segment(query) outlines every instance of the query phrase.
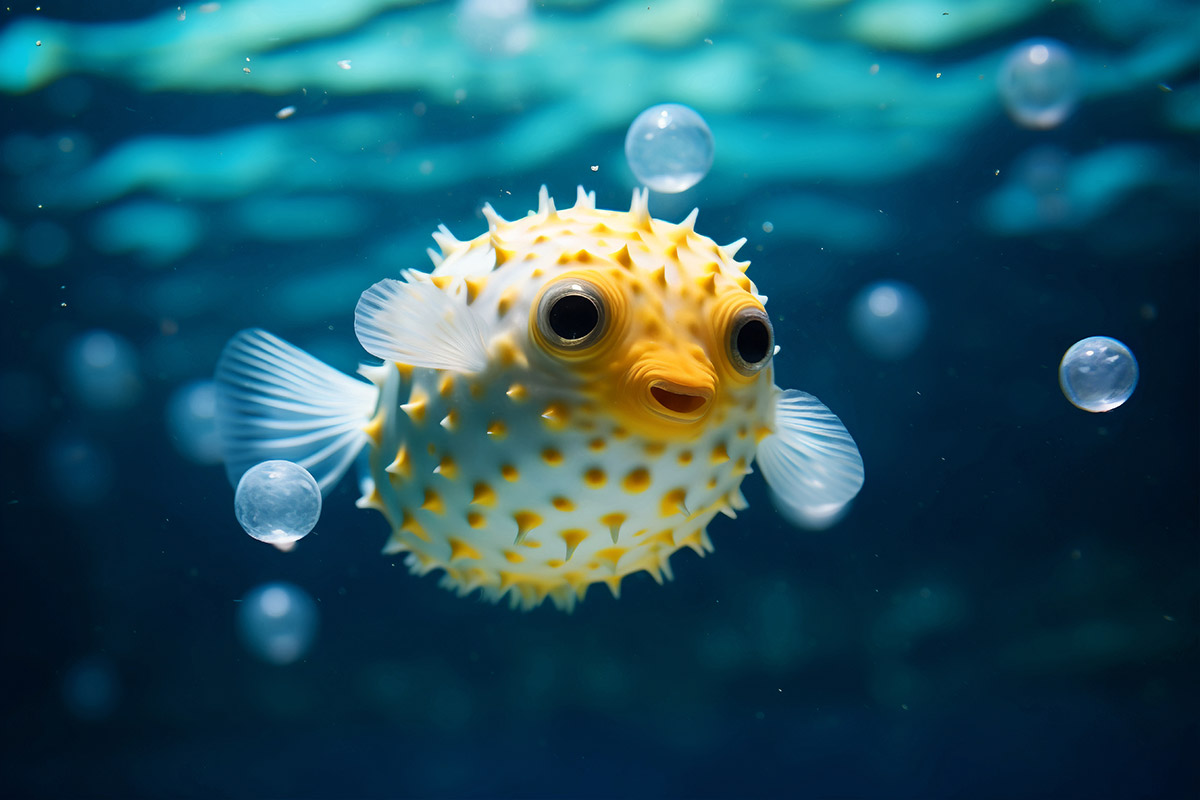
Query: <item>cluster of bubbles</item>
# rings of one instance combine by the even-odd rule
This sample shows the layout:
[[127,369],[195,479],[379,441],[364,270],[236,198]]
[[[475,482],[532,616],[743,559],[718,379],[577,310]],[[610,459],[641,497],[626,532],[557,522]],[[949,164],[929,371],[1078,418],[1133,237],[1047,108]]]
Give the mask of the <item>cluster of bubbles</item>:
[[1120,406],[1129,399],[1136,387],[1139,375],[1137,361],[1127,346],[1118,340],[1105,336],[1092,336],[1077,342],[1068,349],[1061,360],[1059,371],[1060,384],[1064,394],[1071,403],[1082,410],[1096,413],[1107,412]]
[[311,474],[302,466],[286,460],[270,460],[258,464],[246,471],[239,480],[235,493],[235,514],[240,524],[251,537],[278,546],[288,547],[305,536],[315,527],[321,512],[322,498],[319,486]]
[[1013,48],[1000,67],[997,82],[998,89],[1007,112],[1018,125],[1033,129],[1051,129],[1062,123],[1074,109],[1079,97],[1079,81],[1073,57],[1065,45],[1053,39],[1042,38],[1024,41]]
[[238,607],[237,626],[244,645],[255,656],[271,664],[284,665],[297,661],[309,651],[316,633],[318,614],[315,602],[305,590],[288,582],[278,581],[261,585],[249,591],[242,599]]
[[627,162],[638,181],[654,191],[664,193],[679,193],[691,188],[704,178],[712,166],[714,158],[714,138],[704,119],[694,109],[678,104],[661,104],[649,108],[640,113],[629,127],[625,141],[625,151]]

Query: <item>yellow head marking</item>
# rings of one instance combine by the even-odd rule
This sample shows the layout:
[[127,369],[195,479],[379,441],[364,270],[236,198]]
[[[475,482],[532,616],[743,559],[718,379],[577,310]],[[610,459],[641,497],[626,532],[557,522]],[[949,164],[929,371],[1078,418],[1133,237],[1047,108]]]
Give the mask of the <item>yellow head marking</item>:
[[514,482],[518,481],[520,477],[518,469],[514,466],[510,464],[501,465],[501,474],[504,479],[509,482]]
[[586,471],[584,475],[584,483],[588,488],[597,489],[603,488],[607,482],[607,477],[605,471],[599,468],[591,468]]
[[472,511],[467,513],[467,520],[470,527],[474,529],[481,529],[486,527],[487,521],[483,513]]
[[544,448],[541,454],[543,460],[550,466],[560,466],[563,462],[563,454],[557,448]]
[[587,531],[580,529],[569,529],[560,532],[560,536],[566,544],[566,553],[565,560],[569,561],[580,543],[586,539],[588,535]]
[[513,518],[517,525],[517,534],[515,543],[520,544],[532,529],[543,523],[543,518],[538,514],[530,510],[521,510],[513,513]]
[[575,505],[572,501],[565,497],[557,496],[552,499],[552,505],[558,510],[564,512],[569,512],[575,510]]

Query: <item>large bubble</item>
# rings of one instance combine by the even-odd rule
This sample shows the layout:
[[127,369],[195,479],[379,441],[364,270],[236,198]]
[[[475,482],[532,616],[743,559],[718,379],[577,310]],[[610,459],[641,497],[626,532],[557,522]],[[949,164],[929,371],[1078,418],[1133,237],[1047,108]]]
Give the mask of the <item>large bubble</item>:
[[866,286],[851,303],[849,319],[851,332],[863,348],[876,357],[887,360],[899,360],[911,354],[923,340],[928,322],[928,312],[924,300],[913,287],[898,281],[885,281]]
[[1138,381],[1139,373],[1137,362],[1132,353],[1121,341],[1105,336],[1094,336],[1081,340],[1068,349],[1061,361],[1059,373],[1060,385],[1064,394],[1071,403],[1080,409],[1097,413],[1110,411],[1122,405],[1132,394]]
[[318,614],[314,601],[302,588],[287,582],[273,582],[258,586],[246,594],[238,607],[237,620],[239,633],[247,649],[256,656],[269,663],[283,665],[295,662],[306,654],[315,636]]
[[245,472],[240,479],[235,492],[235,512],[239,522],[249,535],[261,541],[277,545],[288,545],[304,537],[315,527],[321,513],[322,499],[318,483],[304,467],[285,460],[271,460],[256,465]]
[[628,164],[638,180],[655,192],[678,193],[689,189],[705,177],[712,165],[714,157],[714,141],[711,131],[701,116],[689,107],[677,104],[664,104],[651,107],[640,113],[629,128],[625,142],[625,151]]
[[1014,47],[1001,66],[997,81],[998,88],[1006,109],[1014,121],[1027,128],[1038,129],[1054,128],[1064,121],[1074,109],[1079,95],[1079,82],[1073,58],[1065,45],[1053,39],[1031,39],[1023,42]]

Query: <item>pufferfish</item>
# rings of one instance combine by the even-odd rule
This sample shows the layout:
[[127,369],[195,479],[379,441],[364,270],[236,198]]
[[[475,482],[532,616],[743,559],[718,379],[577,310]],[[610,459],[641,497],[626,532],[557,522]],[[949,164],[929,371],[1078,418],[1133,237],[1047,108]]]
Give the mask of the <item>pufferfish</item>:
[[747,505],[739,486],[756,461],[779,505],[798,511],[846,504],[864,482],[859,449],[839,419],[813,396],[773,384],[774,332],[761,295],[735,255],[745,239],[723,247],[695,231],[696,210],[678,225],[650,218],[647,191],[635,191],[628,212],[601,210],[581,186],[575,206],[559,211],[543,186],[537,211],[510,222],[485,205],[488,232],[462,242],[441,225],[431,273],[404,271],[403,280],[383,279],[363,293],[355,311],[355,334],[364,349],[384,363],[359,368],[365,381],[345,375],[263,330],[243,330],[228,343],[217,366],[218,422],[231,481],[262,460],[287,459],[307,468],[326,494],[364,453],[370,476],[358,506],[382,511],[392,528],[384,553],[403,553],[413,574],[442,570],[442,586],[528,609],[549,599],[569,611],[594,583],[605,583],[617,597],[623,577],[644,570],[659,583],[671,578],[670,555],[686,546],[702,556],[713,549],[706,528],[718,511],[732,517]]

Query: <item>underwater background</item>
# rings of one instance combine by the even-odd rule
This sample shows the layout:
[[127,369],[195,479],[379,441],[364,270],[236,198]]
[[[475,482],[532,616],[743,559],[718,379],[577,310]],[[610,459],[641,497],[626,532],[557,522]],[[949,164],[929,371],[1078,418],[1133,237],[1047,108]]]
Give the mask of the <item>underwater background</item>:
[[[394,0],[50,3],[7,5],[0,16],[0,171],[0,415],[4,665],[0,789],[3,796],[306,797],[1193,797],[1200,788],[1198,740],[1200,233],[1200,14],[1192,2],[1005,0],[685,0],[419,3]],[[466,239],[484,232],[483,202],[511,219],[534,207],[541,184],[568,205],[580,183],[606,208],[626,208],[636,183],[623,154],[626,128],[643,108],[681,102],[703,114],[716,141],[708,177],[681,195],[651,194],[651,214],[675,222],[699,206],[697,230],[723,243],[742,237],[781,344],[776,382],[814,393],[844,420],[863,453],[867,484],[842,519],[820,530],[794,527],[775,510],[757,473],[743,484],[751,508],[709,526],[715,554],[679,553],[664,587],[642,572],[623,582],[620,600],[596,586],[571,615],[547,606],[525,613],[448,593],[379,552],[389,532],[381,514],[358,510],[351,477],[326,498],[318,528],[287,554],[249,538],[233,516],[233,493],[213,449],[209,377],[225,340],[241,328],[261,325],[348,372],[363,358],[351,324],[360,292],[406,267],[424,268],[437,224]],[[294,664],[268,664],[238,637],[238,602],[257,586],[282,579],[305,590],[318,610],[312,646]],[[1139,360],[1141,381],[1125,405],[1099,415],[1072,406],[1058,385],[1059,359],[1074,342],[1095,334],[1121,339]],[[1031,127],[997,86],[1008,53],[1035,36],[1075,64],[1056,119]],[[907,325],[878,334],[854,310],[877,281],[895,282]]]

